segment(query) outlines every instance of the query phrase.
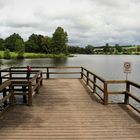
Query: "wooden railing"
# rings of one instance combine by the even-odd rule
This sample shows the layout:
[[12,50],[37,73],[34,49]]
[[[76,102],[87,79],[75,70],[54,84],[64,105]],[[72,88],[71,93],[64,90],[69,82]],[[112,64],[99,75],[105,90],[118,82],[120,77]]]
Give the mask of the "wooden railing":
[[[4,82],[0,85],[0,92],[1,92],[3,97],[0,99],[0,111],[2,111],[8,107],[8,106],[13,104],[13,94],[11,85],[11,81],[9,80],[8,80]],[[8,88],[8,92],[7,90]]]
[[[58,66],[56,67],[32,67],[32,74],[33,74],[40,70],[42,71],[42,77],[45,79],[53,78],[53,75],[59,75],[58,77],[58,79],[60,75],[64,75],[62,76],[64,77],[68,75],[75,75],[75,78],[81,78],[81,67],[73,66],[74,67],[66,66]],[[15,76],[13,75],[17,73],[20,74],[25,74],[26,72],[27,67],[11,67],[4,70],[2,70],[0,71],[4,73],[5,71],[5,76],[4,74],[3,76],[0,72],[0,76],[1,74],[2,76],[2,79],[6,79],[15,78]],[[25,79],[25,76],[18,78],[17,76],[16,78],[19,79],[21,78]],[[1,82],[1,78],[0,80]],[[63,71],[64,70],[66,71]]]
[[[86,69],[82,67],[81,68],[81,79],[83,79],[83,80],[87,86],[91,89],[91,91],[100,97],[100,98],[103,102],[105,106],[106,105],[109,103],[108,99],[109,101],[109,96],[112,95],[119,95],[117,94],[125,95],[124,97],[124,101],[123,103],[127,105],[129,105],[138,112],[140,113],[140,110],[129,102],[129,99],[132,98],[135,102],[139,103],[139,108],[140,106],[140,101],[139,97],[133,95],[132,91],[131,89],[130,91],[131,87],[135,87],[135,88],[139,89],[139,93],[140,91],[140,85],[137,84],[133,82],[125,80],[106,80]],[[114,85],[118,84],[117,85],[123,84],[124,90],[122,91],[110,91],[108,87],[113,84]],[[101,94],[102,92],[102,96]]]
[[[32,98],[34,94],[39,92],[39,89],[42,84],[43,79],[42,76],[42,71],[35,71],[35,70],[31,72],[31,76],[32,77],[28,78],[26,76],[27,71],[25,70],[12,70],[10,67],[9,69],[5,69],[0,71],[0,81],[1,83],[0,88],[0,92],[3,97],[1,96],[0,102],[0,106],[1,110],[4,110],[7,106],[8,105],[13,103],[13,100],[10,99],[13,99],[17,95],[23,96],[23,103],[27,103],[28,105],[32,105]],[[9,102],[9,103],[6,102],[10,101]]]
[[[53,76],[56,75],[62,75],[63,77],[63,79],[66,75],[70,75],[70,79],[71,75],[74,75],[75,78],[80,78],[89,88],[92,92],[92,93],[97,95],[103,102],[104,105],[106,105],[111,102],[109,102],[109,98],[112,94],[113,95],[117,96],[119,94],[124,96],[123,104],[129,105],[137,111],[140,112],[140,110],[132,104],[129,100],[131,98],[136,101],[139,105],[140,101],[139,97],[137,97],[133,95],[133,91],[130,90],[132,86],[140,90],[140,85],[137,84],[133,82],[124,80],[106,80],[83,67],[64,67],[60,66],[58,67],[32,67],[32,78],[28,81],[32,82],[29,84],[28,82],[28,88],[31,94],[34,90],[38,91],[38,85],[37,83],[34,87],[32,86],[34,81],[35,81],[41,85],[42,83],[42,78],[45,78],[45,79],[54,78]],[[5,73],[6,71],[9,72],[4,75],[3,76],[0,72],[1,77],[0,81],[3,81],[3,79],[15,79],[14,73],[15,74],[25,74],[26,68],[27,67],[12,67],[8,69],[5,69]],[[113,85],[123,85],[123,90],[119,91],[118,90],[112,91],[109,87]],[[29,99],[33,96],[28,96],[29,104],[32,104],[32,99]],[[25,79],[25,75],[24,77],[16,78],[17,79]],[[39,69],[40,70],[43,71],[38,73],[37,73]],[[38,76],[41,77],[41,79],[38,78]],[[59,77],[60,76],[56,77],[59,78]]]
[[126,81],[126,86],[125,99],[125,104],[128,105],[129,105],[138,112],[140,113],[140,110],[136,108],[133,104],[129,102],[130,97],[131,98],[136,102],[140,104],[140,95],[139,98],[134,95],[133,94],[131,88],[132,87],[136,87],[134,88],[140,89],[140,85],[139,85],[135,83],[130,81]]

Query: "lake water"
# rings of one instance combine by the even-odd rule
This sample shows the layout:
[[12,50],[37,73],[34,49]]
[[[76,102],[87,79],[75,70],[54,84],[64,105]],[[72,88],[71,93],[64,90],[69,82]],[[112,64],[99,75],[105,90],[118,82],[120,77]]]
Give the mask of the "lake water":
[[[126,76],[123,72],[123,66],[124,62],[131,62],[132,67],[132,71],[131,74],[128,75],[128,79],[137,83],[140,83],[140,74],[139,76],[140,70],[140,56],[138,55],[75,55],[75,57],[66,58],[60,59],[53,59],[49,58],[31,59],[17,60],[15,59],[11,60],[7,60],[1,59],[0,62],[1,69],[13,66],[28,66],[26,65],[35,66],[82,66],[88,69],[94,73],[102,77],[106,80],[111,80],[109,79],[116,80],[123,80],[127,77]],[[115,96],[110,99],[117,102],[119,100],[123,101],[123,97]],[[136,94],[136,95],[140,97],[140,91],[135,90]],[[124,86],[120,87],[122,86],[116,87],[118,86],[112,88],[119,90],[119,88],[124,88]],[[136,104],[139,106],[140,108],[140,105]]]
[[83,66],[91,71],[107,80],[112,79],[116,79],[116,80],[120,79],[122,80],[126,78],[126,76],[123,72],[123,63],[129,61],[127,62],[131,62],[132,67],[132,71],[131,74],[128,75],[128,79],[133,81],[136,82],[140,82],[140,74],[139,76],[140,68],[140,56],[138,55],[75,55],[75,57],[66,58],[62,59],[52,59],[48,58],[42,59],[33,59],[15,60],[17,59],[9,60],[0,60],[1,68],[9,67],[14,66],[28,66],[26,65],[35,66]]

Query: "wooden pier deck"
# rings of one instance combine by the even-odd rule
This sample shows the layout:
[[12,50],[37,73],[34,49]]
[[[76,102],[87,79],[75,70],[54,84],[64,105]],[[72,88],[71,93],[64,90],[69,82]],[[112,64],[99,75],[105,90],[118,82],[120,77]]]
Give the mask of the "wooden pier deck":
[[85,88],[80,79],[52,79],[48,80],[44,80],[43,85],[40,89],[39,93],[34,97],[32,106],[16,105],[10,108],[0,119],[0,140],[47,140],[101,140],[140,140],[140,118],[139,114],[136,114],[130,110],[124,105],[116,104],[110,104],[106,106],[100,103],[100,100],[98,100],[94,97],[92,98],[89,91]]

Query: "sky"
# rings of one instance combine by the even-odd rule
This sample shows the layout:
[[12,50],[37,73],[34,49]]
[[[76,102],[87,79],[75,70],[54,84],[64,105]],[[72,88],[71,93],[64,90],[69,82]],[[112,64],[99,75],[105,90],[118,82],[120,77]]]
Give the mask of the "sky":
[[98,46],[105,45],[107,42],[111,45],[119,44],[122,45],[130,45],[128,44],[135,45],[140,44],[140,0],[0,0],[0,38],[5,38],[14,33],[20,34],[23,39],[27,40],[29,36],[33,33],[40,34],[51,37],[55,30],[58,26],[63,28],[68,34],[68,40],[69,38],[68,45],[76,45],[82,47],[89,45]]

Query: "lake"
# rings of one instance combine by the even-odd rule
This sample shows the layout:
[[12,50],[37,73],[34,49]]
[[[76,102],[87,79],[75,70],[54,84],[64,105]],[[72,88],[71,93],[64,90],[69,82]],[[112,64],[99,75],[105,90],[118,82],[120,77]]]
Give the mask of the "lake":
[[90,70],[91,71],[107,80],[111,79],[115,79],[117,80],[121,79],[122,80],[126,78],[126,76],[123,72],[123,63],[129,61],[127,62],[131,62],[132,67],[132,71],[131,74],[128,75],[128,79],[138,83],[139,81],[140,83],[140,78],[139,74],[140,70],[140,56],[138,55],[75,55],[75,57],[56,59],[47,58],[33,59],[15,60],[17,59],[9,60],[0,59],[1,68],[9,67],[14,66],[28,66],[26,65],[35,66],[82,66]]
[[[138,55],[75,55],[75,57],[64,58],[59,59],[43,58],[37,59],[33,59],[15,60],[17,59],[10,60],[6,60],[2,59],[0,60],[1,68],[1,69],[4,68],[14,66],[28,66],[26,65],[35,66],[82,66],[88,69],[94,73],[102,77],[106,80],[111,80],[109,79],[116,80],[123,80],[126,78],[126,74],[123,73],[123,66],[124,62],[131,62],[132,67],[132,71],[131,74],[128,75],[128,79],[133,81],[137,83],[140,83],[140,74],[139,76],[140,70],[140,56]],[[110,99],[113,102],[123,101],[123,97],[121,95],[119,96],[114,96],[112,95]],[[116,90],[124,89],[124,86],[119,86],[121,85],[114,87],[112,87]],[[135,90],[137,96],[140,96],[139,91]],[[140,105],[136,104],[136,105],[140,107]]]

